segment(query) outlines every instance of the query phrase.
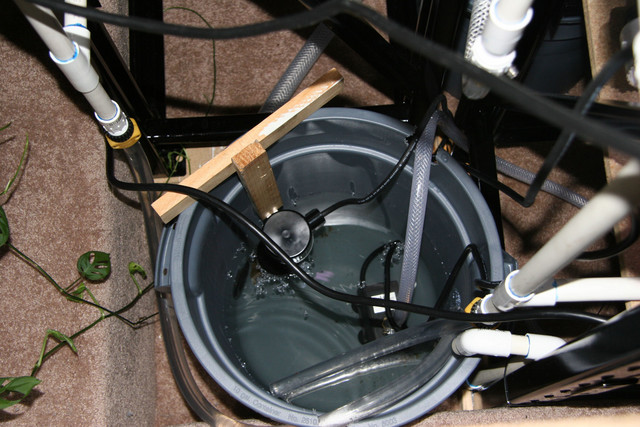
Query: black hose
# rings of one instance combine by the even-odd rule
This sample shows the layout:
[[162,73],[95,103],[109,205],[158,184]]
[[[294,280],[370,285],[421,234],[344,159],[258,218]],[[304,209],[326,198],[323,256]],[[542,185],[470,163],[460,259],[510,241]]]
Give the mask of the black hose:
[[[620,50],[608,61],[597,75],[591,80],[582,93],[574,107],[574,111],[584,116],[588,111],[596,99],[602,88],[616,73],[617,71],[633,58],[631,47],[629,46]],[[568,149],[575,137],[575,133],[563,129],[560,135],[537,173],[524,198],[517,200],[522,206],[527,207],[531,206],[544,183],[553,168],[555,168]]]

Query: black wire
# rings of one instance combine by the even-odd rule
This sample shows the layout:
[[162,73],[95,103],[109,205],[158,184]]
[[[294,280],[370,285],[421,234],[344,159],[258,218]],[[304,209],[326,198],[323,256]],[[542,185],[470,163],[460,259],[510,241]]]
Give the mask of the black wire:
[[420,314],[428,316],[475,323],[492,322],[506,322],[545,319],[566,319],[587,321],[593,323],[604,323],[607,319],[590,313],[553,309],[554,310],[541,309],[521,310],[514,312],[491,314],[472,314],[442,310],[396,301],[384,301],[379,299],[343,293],[324,286],[311,277],[297,264],[267,235],[256,225],[242,214],[226,203],[210,194],[194,188],[176,184],[133,183],[120,181],[114,176],[114,158],[113,149],[105,143],[107,149],[106,164],[106,171],[108,182],[113,186],[120,189],[130,191],[173,192],[187,195],[218,214],[224,214],[258,238],[277,256],[308,286],[326,297],[356,305],[378,306]]
[[[619,51],[609,60],[598,74],[589,83],[586,87],[575,105],[573,110],[582,115],[586,115],[602,88],[617,72],[624,65],[633,58],[631,45]],[[568,149],[575,137],[575,133],[563,129],[552,148],[548,154],[529,187],[525,197],[517,197],[516,201],[525,207],[530,207],[541,189],[552,169],[555,168]]]
[[385,243],[370,253],[363,263],[361,267],[360,274],[360,284],[366,284],[366,273],[370,264],[377,256],[383,252],[385,248],[389,245],[389,243]]
[[[622,253],[635,243],[640,236],[640,218],[637,213],[630,215],[631,225],[629,232],[625,238],[609,247],[602,249],[590,251],[585,251],[576,258],[578,260],[589,261],[607,259],[618,255]],[[519,196],[513,189],[503,183],[492,178],[486,174],[465,164],[463,167],[468,173],[487,184],[511,197],[515,194]]]
[[442,105],[444,111],[448,111],[445,96],[440,93],[432,102],[428,108],[422,120],[411,136],[407,140],[408,144],[407,147],[398,161],[383,181],[377,187],[364,197],[358,198],[350,198],[339,201],[328,207],[320,213],[323,217],[328,215],[338,209],[348,205],[356,205],[368,203],[373,200],[394,181],[406,165],[418,142],[420,137],[430,121],[432,116],[436,111],[438,106]]
[[[385,257],[384,266],[384,299],[387,303],[392,300],[390,296],[391,292],[391,276],[390,272],[391,268],[391,262],[395,251],[398,245],[398,242],[393,242],[388,245],[388,251]],[[387,305],[385,308],[385,314],[390,326],[397,332],[406,327],[406,323],[400,326],[396,321],[390,307]]]
[[437,309],[442,309],[445,303],[448,299],[452,290],[458,275],[466,260],[469,254],[471,254],[480,272],[481,280],[487,280],[487,274],[486,267],[476,245],[470,242],[463,250],[447,279],[447,280],[434,306]]
[[577,259],[586,261],[606,259],[617,256],[626,250],[635,243],[640,235],[640,227],[637,226],[640,221],[637,213],[635,213],[630,216],[630,229],[626,237],[613,245],[603,249],[583,252]]
[[[467,167],[468,172],[478,179],[502,192],[524,207],[530,207],[534,202],[548,176],[553,168],[555,168],[568,149],[576,134],[563,129],[535,176],[524,197],[511,188],[489,176],[471,167]],[[619,51],[609,60],[598,74],[589,83],[575,105],[573,110],[583,116],[587,113],[604,85],[614,76],[616,72],[632,58],[632,49],[628,47]]]
[[286,29],[295,29],[310,26],[342,13],[347,13],[365,20],[385,33],[397,43],[450,70],[462,73],[488,87],[495,93],[542,120],[561,128],[575,133],[584,139],[592,141],[602,147],[612,146],[633,156],[640,158],[640,147],[635,138],[610,126],[586,118],[574,111],[561,107],[556,103],[537,95],[531,90],[506,78],[495,76],[469,63],[459,54],[415,34],[409,29],[356,2],[348,0],[331,0],[309,10],[261,23],[221,29],[202,28],[162,23],[161,21],[111,14],[93,9],[74,6],[63,1],[45,0],[26,0],[56,10],[86,17],[93,20],[157,34],[169,34],[195,38],[233,38],[248,37]]

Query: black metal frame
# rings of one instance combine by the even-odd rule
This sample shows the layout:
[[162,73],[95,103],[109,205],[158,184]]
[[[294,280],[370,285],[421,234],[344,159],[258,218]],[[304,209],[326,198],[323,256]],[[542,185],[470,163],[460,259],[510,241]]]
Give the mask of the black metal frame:
[[[165,113],[164,46],[162,37],[130,31],[130,69],[126,66],[103,26],[91,23],[91,28],[99,72],[105,84],[125,111],[138,119],[147,141],[145,145],[155,171],[163,170],[156,151],[170,151],[182,146],[225,146],[266,117],[261,114],[167,119]],[[394,106],[381,107],[385,113],[411,123],[417,123],[431,100],[442,91],[450,73],[386,40],[367,24],[351,16],[336,16],[325,23],[329,28],[387,80],[394,87]],[[496,176],[494,148],[497,143],[517,144],[532,141],[533,135],[551,139],[559,131],[515,109],[503,101],[490,96],[485,100],[474,102],[462,97],[456,116],[457,123],[472,141],[469,161],[474,168],[492,176]],[[468,17],[467,0],[424,0],[422,9],[417,10],[416,0],[388,0],[388,13],[391,19],[403,23],[426,37],[454,49],[464,35],[460,28]],[[562,2],[550,0],[535,0],[536,17],[518,45],[518,66],[520,70],[520,79],[524,78],[545,34],[559,22]],[[640,126],[633,112],[618,105],[595,105],[590,116],[617,124],[637,132]],[[162,0],[130,0],[130,14],[155,19],[162,19]],[[497,190],[480,186],[500,230],[500,204]],[[299,0],[306,6],[315,6],[324,0]],[[569,106],[576,98],[562,98]]]

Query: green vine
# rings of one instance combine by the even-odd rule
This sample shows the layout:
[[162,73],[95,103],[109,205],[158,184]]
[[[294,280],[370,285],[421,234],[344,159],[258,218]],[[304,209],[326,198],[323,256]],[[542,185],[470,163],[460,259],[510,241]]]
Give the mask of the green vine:
[[[122,315],[129,310],[147,293],[153,288],[153,282],[142,288],[136,276],[146,279],[147,275],[145,270],[138,264],[130,262],[128,266],[129,274],[136,288],[136,295],[124,306],[115,310],[110,309],[100,304],[85,282],[97,283],[105,281],[111,273],[111,262],[109,253],[97,251],[89,251],[79,257],[76,265],[79,277],[66,287],[60,286],[56,280],[35,261],[11,243],[9,221],[2,205],[0,205],[0,248],[6,248],[13,254],[36,270],[41,275],[59,292],[67,299],[72,302],[85,304],[96,308],[99,312],[99,317],[70,335],[66,335],[54,329],[47,329],[44,337],[39,356],[33,367],[29,376],[11,377],[0,377],[0,411],[23,401],[41,381],[35,377],[43,363],[63,347],[68,346],[73,352],[77,353],[75,339],[108,318],[115,317],[134,329],[146,325],[147,321],[158,313],[140,318],[134,321],[126,318]],[[24,164],[28,150],[28,137],[27,142],[15,173],[6,185],[1,195],[6,194],[14,183]],[[47,351],[47,345],[52,338],[58,343]],[[0,127],[0,131],[7,129],[11,123]],[[86,293],[90,299],[84,298]]]

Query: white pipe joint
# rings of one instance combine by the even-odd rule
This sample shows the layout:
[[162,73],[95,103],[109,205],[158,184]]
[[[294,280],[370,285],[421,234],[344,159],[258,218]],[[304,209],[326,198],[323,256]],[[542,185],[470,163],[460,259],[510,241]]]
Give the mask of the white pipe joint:
[[486,314],[512,310],[517,305],[525,303],[533,298],[534,294],[530,293],[526,295],[518,295],[513,289],[511,285],[515,276],[519,273],[519,270],[514,270],[503,281],[500,286],[497,286],[493,293],[486,296],[480,303],[480,313]]
[[67,25],[63,28],[65,32],[74,43],[80,48],[80,52],[90,61],[91,56],[90,43],[90,32],[87,27],[77,23],[75,24]]
[[533,11],[525,0],[526,8],[518,7],[512,7],[508,5],[523,3],[522,1],[493,0],[489,9],[489,15],[484,26],[483,33],[478,37],[470,48],[470,55],[469,60],[478,66],[493,74],[500,75],[505,74],[511,67],[516,56],[515,47],[522,35],[523,31],[532,19]]
[[[65,27],[69,26],[78,25],[85,27],[87,26],[87,19],[84,17],[67,13],[65,13],[64,18],[64,25]],[[87,0],[65,0],[66,3],[82,7],[87,7]]]
[[458,335],[452,343],[452,349],[457,355],[466,356],[485,355],[499,357],[507,357],[512,355],[523,356],[528,359],[532,359],[536,360],[547,356],[565,343],[561,338],[545,335],[532,334],[520,335],[514,335],[507,331],[487,329],[470,329]]
[[115,101],[111,101],[115,108],[116,113],[112,117],[108,119],[104,119],[97,114],[99,113],[94,113],[97,120],[103,127],[108,134],[112,137],[117,137],[122,135],[126,133],[129,129],[129,125],[127,117],[121,110],[119,106]]
[[82,52],[78,44],[73,42],[75,51],[71,58],[64,60],[57,58],[54,53],[50,51],[50,57],[54,61],[76,90],[83,94],[91,105],[95,112],[96,116],[108,121],[112,121],[118,117],[118,109],[109,97],[100,83],[98,74],[91,65],[88,59]]
[[84,94],[95,90],[99,83],[99,76],[90,64],[86,56],[83,55],[77,43],[73,42],[75,53],[70,59],[62,60],[57,58],[52,51],[49,53],[51,58],[57,65],[71,83],[75,89]]
[[508,54],[514,51],[516,45],[520,39],[525,28],[530,23],[533,16],[533,9],[529,7],[527,2],[522,0],[493,0],[489,10],[489,16],[481,37],[485,48],[489,53],[499,56]]

